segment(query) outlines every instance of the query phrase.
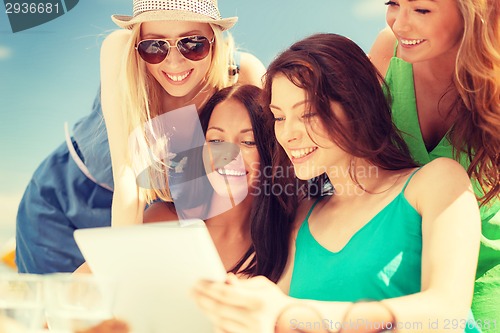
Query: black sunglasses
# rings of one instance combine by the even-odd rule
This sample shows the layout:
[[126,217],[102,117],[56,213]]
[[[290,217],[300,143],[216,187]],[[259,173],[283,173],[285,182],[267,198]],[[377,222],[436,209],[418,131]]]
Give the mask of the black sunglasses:
[[[139,42],[135,47],[142,59],[151,64],[157,64],[162,62],[169,54],[171,48],[176,47],[181,54],[187,59],[193,61],[199,61],[205,58],[209,53],[211,44],[213,43],[214,39],[210,40],[204,36],[198,35],[196,36],[190,36],[177,38],[157,39],[146,39]],[[175,41],[174,47],[167,41]]]

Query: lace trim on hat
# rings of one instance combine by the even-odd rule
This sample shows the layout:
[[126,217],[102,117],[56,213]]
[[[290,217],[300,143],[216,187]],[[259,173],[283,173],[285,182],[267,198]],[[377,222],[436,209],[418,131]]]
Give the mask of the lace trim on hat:
[[217,8],[212,1],[196,0],[171,0],[167,1],[157,0],[139,0],[134,2],[133,11],[133,15],[134,17],[144,12],[150,11],[163,10],[180,10],[187,11],[207,16],[215,20],[220,20],[221,16]]

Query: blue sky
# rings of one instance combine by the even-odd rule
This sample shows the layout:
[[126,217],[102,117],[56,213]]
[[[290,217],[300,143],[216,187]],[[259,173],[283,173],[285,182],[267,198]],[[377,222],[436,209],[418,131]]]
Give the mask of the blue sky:
[[[0,123],[0,228],[14,226],[17,205],[28,182],[39,163],[64,140],[64,121],[71,125],[89,112],[99,84],[99,51],[102,40],[111,31],[116,28],[109,17],[113,14],[132,14],[132,0],[81,0],[75,8],[64,15],[43,25],[19,33],[12,33],[3,5],[0,4],[0,108],[2,119]],[[348,1],[330,0],[219,0],[219,6],[222,16],[239,16],[239,23],[231,30],[239,47],[256,55],[267,66],[276,54],[297,40],[317,32],[332,32],[347,36],[356,42],[367,52],[377,34],[385,25],[383,0],[352,0]]]

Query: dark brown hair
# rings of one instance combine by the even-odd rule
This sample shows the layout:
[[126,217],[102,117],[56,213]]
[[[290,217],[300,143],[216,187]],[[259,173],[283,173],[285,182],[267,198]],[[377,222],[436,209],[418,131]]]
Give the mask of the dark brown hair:
[[[281,197],[270,195],[269,189],[272,185],[272,174],[269,170],[272,164],[272,153],[275,149],[277,142],[274,135],[272,114],[264,110],[260,103],[261,89],[251,85],[236,85],[221,90],[212,96],[201,111],[200,121],[204,133],[206,133],[209,121],[215,107],[224,101],[232,99],[237,101],[244,105],[249,116],[254,135],[255,144],[260,158],[259,187],[253,202],[249,218],[251,227],[252,245],[230,272],[244,274],[250,276],[263,275],[276,282],[283,271],[287,256],[283,253],[276,246],[285,242],[289,234],[288,229],[291,224],[293,217],[288,214],[280,201]],[[270,228],[273,234],[278,234],[278,238],[271,240],[261,237],[262,233],[267,232]],[[252,257],[248,266],[242,266]],[[276,257],[278,263],[273,262]],[[287,230],[278,229],[283,227]]]
[[[389,170],[396,170],[416,166],[412,159],[407,146],[392,121],[390,105],[380,85],[383,80],[364,52],[353,42],[347,38],[334,34],[316,34],[294,44],[271,63],[265,76],[264,97],[265,104],[269,104],[271,99],[271,89],[274,77],[282,74],[298,87],[305,90],[310,109],[317,113],[324,127],[329,129],[329,138],[342,149],[355,157],[365,159],[374,165]],[[339,103],[343,109],[347,122],[338,120],[331,108],[331,101]],[[385,90],[389,92],[384,83]]]
[[[309,112],[316,112],[324,127],[328,129],[330,139],[342,149],[355,157],[364,159],[378,167],[390,170],[397,170],[416,166],[402,137],[392,122],[390,105],[380,84],[383,79],[362,50],[351,40],[335,34],[316,34],[294,44],[278,56],[270,65],[265,76],[263,103],[269,113],[273,80],[278,75],[283,75],[298,87],[305,90],[308,102]],[[320,181],[319,188],[323,188],[322,177],[318,177],[307,184],[305,193],[298,188],[305,185],[298,182],[293,195],[287,194],[274,200],[281,203],[283,211],[287,213],[286,218],[261,224],[253,238],[256,253],[262,252],[267,255],[257,258],[257,264],[266,274],[277,280],[282,274],[288,258],[291,229],[290,219],[294,217],[290,209],[295,208],[303,193],[310,197],[323,195],[321,190],[313,194],[311,189],[319,186],[311,186],[311,182]],[[273,158],[273,170],[279,167],[290,165],[290,161],[281,147],[277,145]],[[331,101],[338,102],[343,108],[347,122],[338,120],[331,108]],[[273,183],[291,182],[285,177],[274,177]]]

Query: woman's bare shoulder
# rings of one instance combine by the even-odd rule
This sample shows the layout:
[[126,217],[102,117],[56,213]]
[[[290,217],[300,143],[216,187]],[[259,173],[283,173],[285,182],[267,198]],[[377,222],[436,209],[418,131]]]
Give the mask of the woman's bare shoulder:
[[243,84],[248,84],[255,85],[262,88],[262,78],[265,72],[265,68],[261,61],[257,57],[252,54],[244,52],[240,52],[240,58],[241,56],[240,65],[240,70],[239,74],[238,83]]
[[118,45],[116,44],[122,45],[128,41],[132,35],[130,30],[120,29],[112,32],[107,36],[106,37],[103,42],[103,46],[114,45]]
[[[101,97],[103,108],[103,112],[105,119],[116,116],[121,115],[118,111],[120,99],[118,97],[117,89],[119,77],[122,70],[123,62],[122,60],[128,46],[131,35],[131,32],[127,30],[121,29],[110,33],[104,40],[101,47],[100,60],[101,90]],[[112,122],[107,122],[107,126],[120,126],[122,125],[111,124],[118,120],[114,118]]]
[[408,200],[420,213],[427,207],[436,207],[440,205],[444,206],[449,204],[463,194],[468,193],[471,199],[471,202],[475,204],[474,194],[471,182],[464,168],[457,162],[449,158],[442,157],[434,160],[425,165],[416,173],[409,183],[405,193]]
[[122,29],[120,30],[116,30],[109,34],[104,40],[101,47],[101,69],[112,68],[117,68],[121,63],[120,59],[124,53],[129,41],[131,37],[131,32],[128,30]]
[[369,52],[370,59],[375,66],[383,76],[385,76],[391,59],[394,54],[394,49],[397,40],[392,31],[389,27],[385,27],[378,35]]
[[416,183],[423,184],[423,188],[427,189],[435,187],[446,186],[451,186],[451,187],[468,185],[470,184],[470,180],[464,168],[456,161],[452,159],[444,157],[440,157],[426,164],[416,173],[414,178]]

